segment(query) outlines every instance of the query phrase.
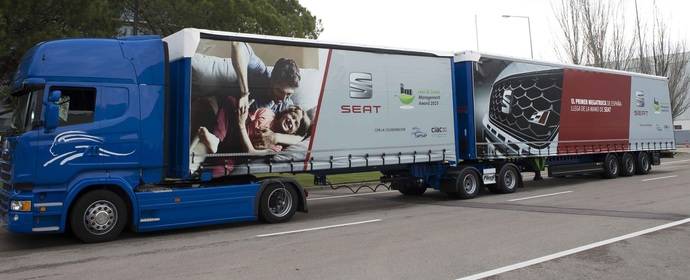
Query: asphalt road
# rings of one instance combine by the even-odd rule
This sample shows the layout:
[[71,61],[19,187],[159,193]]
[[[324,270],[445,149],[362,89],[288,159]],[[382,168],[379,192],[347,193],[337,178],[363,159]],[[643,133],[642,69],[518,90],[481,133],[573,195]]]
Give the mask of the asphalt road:
[[[310,214],[298,214],[290,223],[272,225],[246,223],[142,234],[128,233],[118,241],[102,244],[81,244],[68,235],[28,236],[11,234],[0,229],[0,279],[360,279],[451,279],[486,276],[493,279],[688,279],[690,272],[690,223],[684,223],[690,215],[690,155],[664,161],[648,175],[606,180],[593,176],[529,181],[517,193],[506,195],[485,194],[474,200],[452,200],[437,191],[429,191],[422,197],[404,197],[394,191],[345,197],[347,191],[311,191]],[[654,228],[676,222],[681,224],[658,230]]]

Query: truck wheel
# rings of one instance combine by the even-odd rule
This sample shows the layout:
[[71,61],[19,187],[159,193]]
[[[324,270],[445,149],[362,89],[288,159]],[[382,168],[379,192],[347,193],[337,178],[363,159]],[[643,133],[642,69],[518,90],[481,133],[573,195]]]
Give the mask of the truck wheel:
[[457,189],[457,192],[448,193],[448,195],[454,198],[469,199],[476,197],[479,193],[481,188],[480,179],[478,173],[471,168],[463,168],[457,175],[455,179],[455,189]]
[[297,200],[298,196],[294,188],[281,184],[270,184],[262,191],[259,208],[259,218],[263,221],[269,223],[279,223],[289,221],[295,214],[298,204]]
[[520,181],[521,179],[518,169],[514,164],[509,163],[503,165],[500,170],[496,179],[496,184],[492,185],[489,190],[494,193],[498,193],[502,194],[515,192],[517,188],[521,183]]
[[400,179],[392,181],[390,185],[391,189],[396,189],[402,194],[408,196],[419,196],[423,195],[427,188],[424,184],[417,183],[415,179]]
[[647,174],[650,172],[651,168],[651,163],[649,155],[647,152],[640,152],[637,154],[636,165],[636,173],[641,175],[643,174]]
[[609,179],[617,178],[619,176],[620,172],[620,163],[617,156],[614,154],[607,154],[604,160],[603,166],[604,170],[603,177]]
[[622,168],[620,172],[620,175],[625,177],[634,175],[635,173],[635,161],[634,156],[630,153],[624,153],[621,158],[621,162]]
[[78,199],[71,210],[69,218],[71,229],[75,236],[82,241],[88,243],[104,242],[116,239],[126,226],[128,219],[128,210],[126,204],[120,196],[113,192],[106,190],[94,190],[85,194]]

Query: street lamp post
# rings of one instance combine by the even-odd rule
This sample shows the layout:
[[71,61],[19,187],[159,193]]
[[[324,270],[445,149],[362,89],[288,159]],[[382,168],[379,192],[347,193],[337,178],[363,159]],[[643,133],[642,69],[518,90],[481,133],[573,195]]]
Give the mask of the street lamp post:
[[531,58],[534,59],[533,52],[532,40],[531,29],[531,24],[530,19],[528,16],[510,15],[504,15],[501,17],[508,18],[520,18],[527,19],[528,26],[529,40],[530,46],[530,50]]

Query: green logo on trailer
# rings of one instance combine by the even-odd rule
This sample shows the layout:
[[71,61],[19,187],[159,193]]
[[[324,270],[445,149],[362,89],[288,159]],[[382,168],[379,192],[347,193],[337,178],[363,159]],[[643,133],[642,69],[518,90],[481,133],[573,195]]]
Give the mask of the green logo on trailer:
[[405,88],[403,83],[401,83],[400,86],[400,92],[399,99],[403,105],[399,107],[402,109],[410,109],[415,108],[411,105],[414,101],[415,97],[413,93],[412,89],[407,89]]

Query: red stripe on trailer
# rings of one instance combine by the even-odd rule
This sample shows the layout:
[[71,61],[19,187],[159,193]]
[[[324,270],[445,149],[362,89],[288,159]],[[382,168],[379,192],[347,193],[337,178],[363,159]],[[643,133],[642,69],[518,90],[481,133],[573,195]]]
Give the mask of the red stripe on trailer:
[[560,128],[558,143],[558,154],[602,152],[626,150],[629,142],[630,124],[630,107],[631,77],[624,75],[587,71],[570,69],[565,69],[564,73],[561,105]]
[[318,101],[317,106],[312,124],[310,136],[311,137],[304,162],[304,170],[307,171],[308,164],[310,160],[313,144],[315,142],[316,130],[318,122],[318,119],[324,93],[325,86],[329,70],[330,62],[331,61],[332,49],[329,49],[326,62]]

